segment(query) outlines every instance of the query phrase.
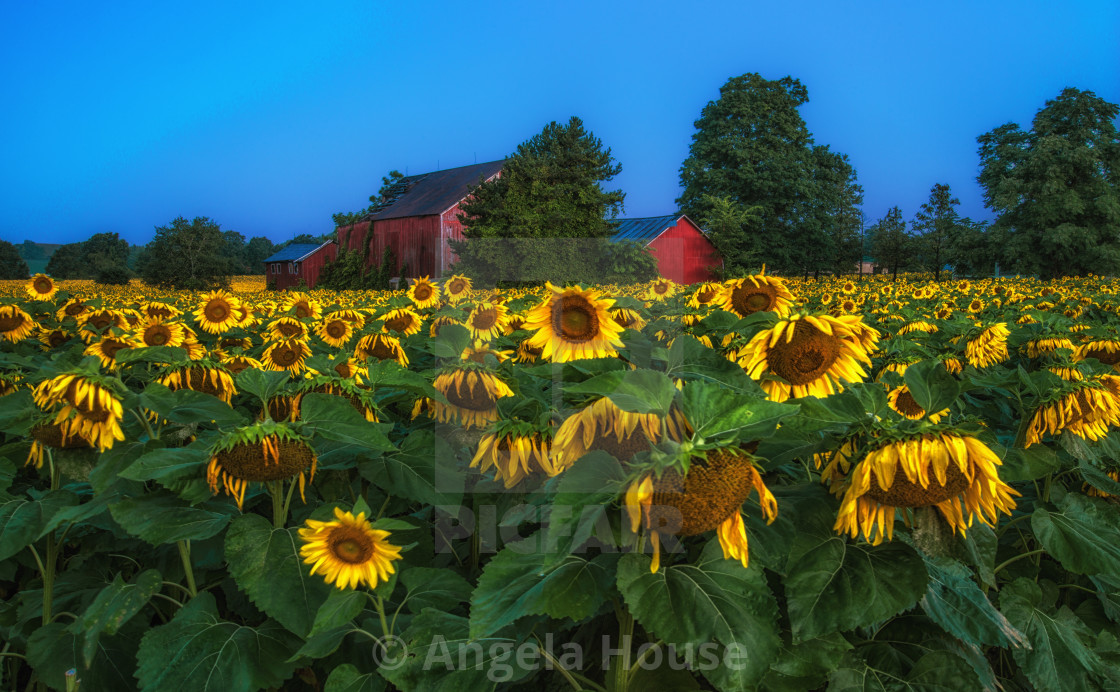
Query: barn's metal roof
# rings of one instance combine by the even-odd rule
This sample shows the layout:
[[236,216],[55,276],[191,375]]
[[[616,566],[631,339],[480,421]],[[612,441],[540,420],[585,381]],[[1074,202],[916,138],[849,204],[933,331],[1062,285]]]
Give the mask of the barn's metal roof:
[[670,227],[675,225],[682,215],[676,214],[674,215],[616,220],[618,230],[611,240],[615,242],[626,240],[645,243],[649,243]]
[[366,218],[376,221],[388,219],[441,214],[468,196],[481,181],[489,178],[500,171],[504,162],[500,160],[405,177],[398,184],[401,193],[386,206]]
[[291,244],[282,249],[271,256],[263,260],[263,263],[289,261],[299,261],[323,246],[320,244]]

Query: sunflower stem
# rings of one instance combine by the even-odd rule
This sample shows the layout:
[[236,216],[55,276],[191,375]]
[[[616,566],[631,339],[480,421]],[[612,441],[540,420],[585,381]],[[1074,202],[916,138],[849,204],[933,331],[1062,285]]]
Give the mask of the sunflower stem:
[[138,421],[142,424],[149,439],[153,440],[157,438],[146,416],[139,413],[137,409],[132,409],[131,412]]
[[184,570],[187,583],[187,588],[188,592],[193,599],[197,594],[197,588],[190,556],[190,544],[189,540],[178,540],[177,544]]
[[378,614],[384,636],[387,640],[391,633],[386,618],[383,599],[379,595],[375,595],[374,604]]
[[283,529],[286,522],[286,514],[284,502],[283,487],[283,480],[279,481],[270,481],[268,484],[269,493],[272,499],[273,517],[274,529]]
[[43,577],[43,599],[42,622],[44,626],[50,623],[52,618],[53,594],[54,581],[57,558],[57,548],[53,531],[46,538],[46,560],[40,563]]
[[1027,552],[1021,553],[1012,557],[995,567],[992,574],[997,574],[1011,564],[1021,559],[1032,557],[1046,552],[1044,548],[1039,548]]
[[623,605],[617,609],[616,615],[619,625],[619,645],[620,655],[612,665],[613,679],[612,692],[628,692],[630,677],[630,667],[631,641],[634,629],[634,620],[628,609]]
[[291,501],[297,485],[297,479],[293,479],[289,487],[289,489],[285,497],[283,508],[283,513],[285,524],[289,513]]

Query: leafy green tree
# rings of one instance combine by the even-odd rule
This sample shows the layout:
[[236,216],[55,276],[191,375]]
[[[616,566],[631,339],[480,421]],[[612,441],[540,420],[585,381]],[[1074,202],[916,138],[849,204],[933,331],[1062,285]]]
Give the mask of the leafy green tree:
[[624,194],[621,190],[604,191],[603,184],[620,173],[621,166],[576,116],[563,125],[552,121],[542,131],[520,145],[506,161],[499,177],[481,184],[461,207],[464,240],[450,243],[460,259],[456,269],[467,273],[484,285],[501,281],[534,282],[596,282],[610,251],[607,245],[616,228],[614,220],[623,206]]
[[994,273],[994,269],[999,256],[999,248],[1006,242],[998,237],[1000,232],[990,230],[985,222],[976,222],[966,218],[959,218],[957,223],[949,227],[944,247],[944,262],[953,265],[955,273],[968,276],[988,276]]
[[707,216],[698,219],[707,232],[708,236],[724,261],[723,272],[726,277],[741,276],[755,272],[760,262],[760,252],[757,234],[761,221],[759,214],[761,207],[757,205],[747,208],[730,197],[714,197],[706,194],[703,207],[707,210]]
[[45,268],[45,272],[54,278],[63,279],[88,278],[84,264],[84,252],[82,243],[63,244],[52,254]]
[[82,257],[87,277],[94,279],[97,283],[112,284],[127,284],[131,276],[128,266],[130,249],[127,241],[120,238],[117,233],[99,233],[94,235],[81,245]]
[[876,262],[892,274],[892,280],[896,280],[899,269],[904,270],[913,265],[914,240],[906,231],[906,222],[899,207],[894,206],[869,231],[871,250]]
[[245,266],[245,273],[250,274],[264,274],[264,260],[275,252],[273,243],[269,238],[262,236],[255,236],[248,241],[244,248],[243,254]]
[[28,266],[24,260],[20,255],[17,247],[8,241],[0,240],[0,279],[26,279],[30,277]]
[[[799,80],[789,77],[770,81],[753,72],[730,79],[720,89],[720,98],[705,105],[696,123],[689,154],[679,172],[684,190],[677,203],[684,212],[697,219],[711,218],[713,200],[728,198],[748,209],[755,209],[760,220],[754,230],[762,262],[782,271],[818,271],[836,266],[838,247],[832,236],[849,227],[845,221],[839,230],[835,220],[853,218],[862,195],[847,157],[816,145],[797,109],[809,100],[806,89]],[[846,254],[849,244],[841,243]]]
[[1115,123],[1120,107],[1086,91],[1066,87],[1056,99],[1048,101],[1036,115],[1028,132],[1015,123],[1004,124],[978,137],[981,171],[978,180],[984,190],[985,204],[999,214],[992,229],[1007,236],[1004,258],[1017,272],[1035,274],[1043,278],[1092,273],[1111,275],[1120,271],[1120,139]]
[[201,290],[227,286],[235,268],[225,253],[227,243],[219,224],[206,217],[195,217],[191,222],[179,216],[167,226],[157,227],[154,239],[147,244],[138,261],[138,273],[146,282],[161,287]]
[[31,240],[27,239],[19,247],[19,253],[22,258],[26,260],[38,260],[47,259],[47,254],[45,248]]
[[960,200],[952,196],[949,184],[938,183],[931,188],[929,200],[922,205],[911,224],[911,230],[915,237],[915,242],[921,263],[926,270],[933,272],[935,281],[939,281],[942,268],[948,260],[947,256],[950,240],[961,235],[956,229],[966,223],[971,223],[966,219],[962,220],[954,208],[960,204]]

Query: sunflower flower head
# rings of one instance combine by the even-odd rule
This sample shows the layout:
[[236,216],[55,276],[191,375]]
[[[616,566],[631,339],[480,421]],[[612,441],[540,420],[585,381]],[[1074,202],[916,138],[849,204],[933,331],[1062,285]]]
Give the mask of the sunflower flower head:
[[439,287],[432,283],[427,276],[415,280],[409,288],[407,294],[409,299],[417,309],[424,309],[435,306],[439,303],[440,295]]
[[622,345],[620,338],[623,328],[608,314],[615,301],[603,297],[597,290],[586,290],[579,286],[560,288],[548,283],[547,288],[549,295],[544,301],[529,312],[523,328],[536,333],[527,340],[530,347],[541,348],[541,358],[561,363],[586,358],[613,357],[617,355],[616,349]]
[[58,287],[51,278],[42,273],[37,273],[33,275],[25,286],[25,292],[30,300],[48,301],[52,299],[58,291]]
[[782,280],[776,277],[759,274],[725,282],[719,305],[724,309],[742,318],[757,312],[770,311],[781,317],[789,316],[794,298]]
[[54,423],[66,426],[65,436],[78,435],[101,451],[111,449],[115,441],[121,441],[125,439],[120,423],[124,413],[121,400],[107,378],[83,372],[70,372],[44,381],[35,387],[32,398],[41,410],[55,413]]
[[387,581],[396,570],[393,562],[400,559],[401,548],[389,542],[390,532],[373,528],[362,511],[355,515],[335,507],[334,520],[328,521],[306,520],[306,526],[298,531],[303,544],[299,552],[305,564],[311,565],[311,575],[321,574],[328,584],[332,583],[340,590],[364,585],[375,588],[379,582]]
[[22,341],[33,333],[37,326],[35,320],[27,313],[16,305],[1,305],[0,310],[0,338],[10,342]]
[[207,481],[211,491],[216,494],[221,490],[234,497],[239,509],[243,507],[246,492],[251,483],[269,483],[289,480],[298,481],[302,499],[307,481],[313,480],[317,464],[317,457],[307,440],[288,424],[271,420],[263,420],[226,433],[215,442],[210,451],[211,456],[207,469]]
[[231,329],[239,324],[241,318],[237,310],[242,306],[239,300],[224,290],[217,290],[204,295],[201,303],[193,313],[199,327],[204,331],[211,334],[220,334]]

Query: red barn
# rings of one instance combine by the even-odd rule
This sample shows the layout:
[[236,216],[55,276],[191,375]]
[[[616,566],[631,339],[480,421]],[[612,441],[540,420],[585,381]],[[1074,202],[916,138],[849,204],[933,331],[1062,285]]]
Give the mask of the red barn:
[[335,260],[337,253],[337,246],[333,240],[322,244],[290,244],[263,261],[265,268],[266,285],[277,290],[284,290],[299,286],[301,279],[307,287],[314,287],[324,263]]
[[618,230],[611,240],[616,241],[628,240],[639,242],[646,246],[657,260],[660,275],[679,284],[691,284],[715,279],[710,268],[722,266],[722,260],[713,244],[696,224],[684,214],[664,216],[617,220]]
[[394,271],[403,277],[442,277],[455,259],[447,241],[463,239],[462,226],[457,218],[461,204],[481,182],[490,180],[499,175],[504,161],[489,162],[406,177],[396,183],[374,211],[355,224],[337,228],[339,241],[352,250],[362,250],[364,244],[368,244],[367,265],[378,266],[386,248],[391,248],[395,259]]

